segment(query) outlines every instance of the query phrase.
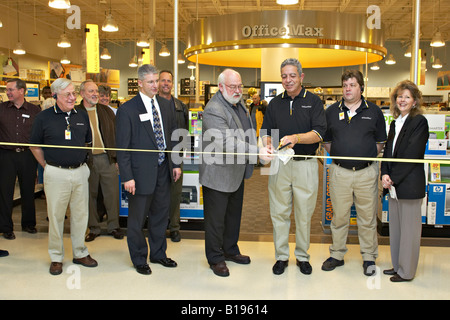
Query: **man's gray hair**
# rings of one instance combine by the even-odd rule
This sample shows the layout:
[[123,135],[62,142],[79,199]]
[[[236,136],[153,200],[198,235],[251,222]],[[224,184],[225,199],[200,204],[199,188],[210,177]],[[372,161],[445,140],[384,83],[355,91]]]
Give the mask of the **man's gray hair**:
[[61,91],[68,87],[72,82],[71,80],[64,78],[58,78],[51,84],[51,88],[52,94],[57,94]]
[[91,79],[86,79],[88,80],[83,81],[80,86],[80,93],[82,90],[83,92],[86,84],[86,83],[91,82],[95,82]]
[[149,64],[145,64],[138,68],[138,78],[139,80],[143,80],[147,74],[159,74],[159,73],[158,69],[154,66]]
[[302,66],[300,62],[297,59],[293,58],[289,58],[285,60],[281,63],[280,71],[287,65],[291,65],[296,67],[299,75],[303,74],[302,73]]

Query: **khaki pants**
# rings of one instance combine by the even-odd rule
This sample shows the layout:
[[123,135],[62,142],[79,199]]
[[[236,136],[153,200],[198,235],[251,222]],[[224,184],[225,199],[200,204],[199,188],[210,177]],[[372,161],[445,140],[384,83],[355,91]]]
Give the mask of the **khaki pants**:
[[364,261],[375,261],[378,255],[377,228],[376,220],[378,200],[378,181],[379,171],[378,162],[375,162],[367,168],[355,171],[343,168],[333,163],[329,166],[330,182],[330,196],[333,208],[333,216],[331,224],[331,229],[333,242],[330,248],[330,256],[341,261],[347,251],[346,245],[348,233],[351,207],[354,202],[357,213],[357,221],[360,250]]
[[44,176],[44,183],[47,205],[47,210],[49,221],[49,237],[48,250],[52,262],[63,262],[64,255],[63,236],[65,215],[69,205],[70,210],[70,230],[72,244],[73,258],[77,259],[85,257],[89,254],[84,242],[85,233],[87,228],[89,207],[89,190],[88,185],[89,167],[85,164],[80,167],[75,169],[64,169],[49,165],[45,165]]
[[310,243],[310,234],[311,218],[316,206],[318,187],[318,164],[316,159],[297,161],[291,159],[286,165],[276,157],[272,162],[271,169],[278,166],[277,171],[270,175],[268,184],[269,194],[270,211],[274,232],[275,256],[276,260],[288,261],[289,257],[289,243],[290,217],[292,210],[292,204],[294,204],[294,210],[296,229],[295,233],[296,239],[295,256],[300,261],[309,261],[309,254],[307,253]]

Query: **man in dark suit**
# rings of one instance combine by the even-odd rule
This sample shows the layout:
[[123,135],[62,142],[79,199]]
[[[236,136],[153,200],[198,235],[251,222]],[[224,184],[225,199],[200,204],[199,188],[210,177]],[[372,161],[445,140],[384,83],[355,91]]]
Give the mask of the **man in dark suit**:
[[165,235],[169,215],[170,199],[170,187],[172,180],[177,181],[181,175],[181,170],[178,165],[172,163],[170,153],[172,146],[171,136],[176,127],[175,115],[168,101],[157,96],[159,75],[157,69],[151,65],[143,65],[138,70],[138,78],[139,94],[119,108],[116,117],[116,144],[118,149],[129,149],[129,151],[118,151],[117,155],[121,179],[128,194],[129,200],[127,231],[127,239],[131,260],[137,271],[142,274],[150,274],[151,270],[147,263],[148,249],[147,243],[142,231],[143,225],[146,217],[148,221],[148,240],[150,248],[150,262],[159,263],[166,267],[177,267],[176,262],[166,256],[167,245]]

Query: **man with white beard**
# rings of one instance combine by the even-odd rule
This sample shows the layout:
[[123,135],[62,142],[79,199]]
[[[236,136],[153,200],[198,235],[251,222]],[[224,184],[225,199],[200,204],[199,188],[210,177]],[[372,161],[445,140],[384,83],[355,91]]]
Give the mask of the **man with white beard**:
[[[225,260],[241,264],[250,264],[250,257],[241,254],[237,243],[239,236],[244,190],[244,180],[251,177],[256,159],[243,154],[254,154],[258,153],[255,131],[250,120],[249,113],[241,100],[243,85],[239,73],[231,69],[226,69],[219,75],[218,80],[219,91],[213,96],[204,109],[202,126],[203,132],[203,138],[202,147],[204,152],[199,170],[200,182],[203,187],[205,233],[205,248],[207,260],[215,275],[225,277],[230,274]],[[216,156],[207,152],[219,152]]]

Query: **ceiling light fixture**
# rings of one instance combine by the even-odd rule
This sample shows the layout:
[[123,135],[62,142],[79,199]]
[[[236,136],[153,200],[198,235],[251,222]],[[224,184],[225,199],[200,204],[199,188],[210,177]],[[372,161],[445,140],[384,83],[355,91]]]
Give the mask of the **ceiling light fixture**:
[[60,63],[63,64],[70,64],[71,62],[71,61],[67,56],[65,53],[64,56],[61,58]]
[[50,0],[48,4],[50,8],[51,7],[57,9],[67,9],[71,7],[71,4],[69,0]]
[[150,45],[147,34],[143,32],[137,42],[136,45],[140,47],[149,47]]
[[189,69],[196,69],[196,65],[192,62],[190,62],[187,67]]
[[57,42],[57,46],[63,48],[67,48],[71,47],[71,44],[66,34],[64,32],[60,37],[60,39],[58,43]]
[[376,62],[372,64],[370,68],[370,69],[375,71],[380,69],[380,68],[377,62]]
[[109,32],[116,32],[120,29],[111,14],[110,12],[109,14],[107,14],[106,18],[102,26],[102,31]]
[[138,67],[137,55],[135,54],[131,59],[129,63],[129,67],[134,67],[132,68]]
[[112,59],[111,58],[111,56],[107,48],[104,48],[101,53],[100,58],[106,60]]
[[275,2],[279,5],[294,5],[298,3],[298,0],[278,0]]
[[18,42],[13,50],[13,53],[17,55],[24,55],[26,52],[21,42],[19,40]]
[[388,65],[392,65],[396,64],[396,60],[394,58],[393,54],[389,54],[388,59],[384,62]]
[[163,57],[165,57],[170,56],[170,52],[167,47],[165,43],[164,43],[160,51],[159,50],[159,55]]
[[437,69],[439,69],[443,67],[443,66],[439,58],[436,58],[432,65],[432,68]]
[[179,53],[177,62],[179,63],[177,64],[184,64],[185,62],[185,60],[182,54],[180,53]]
[[440,47],[445,46],[445,42],[442,38],[442,36],[440,32],[438,30],[433,36],[430,45],[432,47]]
[[412,55],[411,50],[411,46],[410,44],[404,54],[405,57],[409,57],[409,59]]

